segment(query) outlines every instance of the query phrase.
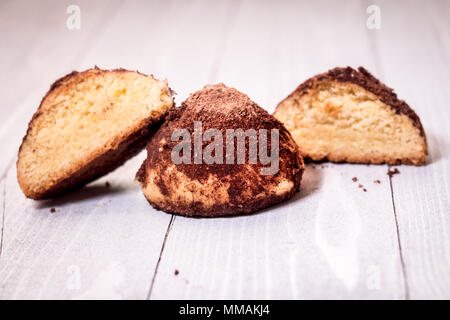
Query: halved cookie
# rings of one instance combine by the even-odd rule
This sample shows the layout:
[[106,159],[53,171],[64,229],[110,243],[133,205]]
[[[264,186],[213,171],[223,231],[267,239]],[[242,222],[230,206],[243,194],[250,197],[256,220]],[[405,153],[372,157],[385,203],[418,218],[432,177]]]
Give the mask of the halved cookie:
[[396,94],[362,67],[357,70],[346,68],[336,68],[307,80],[277,106],[273,116],[282,121],[300,147],[304,156],[315,161],[328,160],[336,162],[405,164],[424,165],[427,154],[427,145],[424,130],[418,116],[404,101],[398,99]]
[[30,121],[27,133],[19,150],[17,165],[17,174],[19,185],[26,196],[35,199],[43,199],[55,196],[73,188],[79,187],[113,170],[144,148],[151,133],[159,124],[173,103],[172,95],[167,83],[137,72],[122,69],[112,70],[101,70],[96,67],[82,72],[73,72],[58,80],[53,84]]
[[144,195],[155,208],[171,213],[189,216],[200,216],[213,217],[246,213],[251,213],[290,198],[298,191],[304,167],[303,159],[297,145],[283,124],[253,102],[249,97],[233,88],[220,84],[207,86],[191,95],[180,107],[171,109],[164,123],[150,140],[147,149],[148,155],[137,175],[137,179],[141,184]]

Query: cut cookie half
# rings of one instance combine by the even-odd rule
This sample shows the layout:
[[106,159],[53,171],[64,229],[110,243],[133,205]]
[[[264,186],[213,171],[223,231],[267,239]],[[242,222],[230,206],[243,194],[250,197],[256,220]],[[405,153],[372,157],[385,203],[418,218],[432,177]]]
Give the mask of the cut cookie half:
[[336,68],[307,80],[277,106],[273,116],[282,121],[291,134],[305,157],[316,161],[327,160],[335,162],[368,163],[379,164],[383,163],[392,164],[403,164],[424,165],[427,154],[427,146],[424,130],[417,114],[389,88],[360,66],[357,71],[349,67],[346,68]]
[[162,120],[168,110],[173,104],[172,95],[167,83],[137,72],[122,69],[112,70],[101,70],[96,67],[82,72],[73,72],[60,79],[53,84],[30,121],[27,133],[19,150],[17,165],[17,174],[19,185],[26,196],[35,199],[43,199],[52,197],[81,186],[115,169],[141,150],[152,133]]

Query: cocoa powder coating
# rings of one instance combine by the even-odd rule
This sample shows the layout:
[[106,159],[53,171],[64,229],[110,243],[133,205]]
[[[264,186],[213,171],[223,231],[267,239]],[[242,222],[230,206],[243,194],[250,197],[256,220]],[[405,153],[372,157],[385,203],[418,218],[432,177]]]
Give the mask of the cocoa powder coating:
[[[201,203],[192,202],[189,207],[177,203],[173,201],[163,205],[148,201],[155,207],[171,213],[186,215],[215,216],[243,213],[250,213],[284,200],[293,196],[299,188],[301,178],[304,168],[304,163],[297,146],[289,133],[282,123],[252,101],[244,94],[233,88],[229,88],[222,84],[206,86],[201,90],[194,93],[179,107],[173,107],[169,112],[164,123],[151,139],[147,147],[147,157],[136,176],[137,180],[144,184],[146,183],[146,170],[157,170],[164,172],[164,167],[172,164],[171,151],[180,141],[171,141],[172,132],[177,129],[188,129],[191,134],[192,151],[194,148],[194,121],[202,121],[202,132],[211,129],[216,129],[222,131],[223,141],[223,152],[224,158],[226,153],[225,146],[226,129],[240,129],[244,130],[253,129],[258,133],[259,129],[268,129],[268,148],[270,152],[270,129],[279,129],[279,172],[273,175],[261,176],[260,169],[267,166],[260,163],[259,158],[257,164],[248,164],[248,157],[249,143],[247,138],[245,143],[246,157],[245,164],[225,164],[225,158],[223,164],[194,164],[193,151],[191,157],[191,164],[178,164],[175,168],[190,180],[206,183],[211,174],[220,181],[231,182],[227,192],[230,203],[226,205],[218,205],[205,211]],[[276,185],[281,178],[287,178],[293,182],[294,188],[288,193],[281,196],[267,190],[267,185]],[[158,187],[161,194],[171,198],[171,187],[167,186],[167,180],[158,177],[153,183]],[[243,205],[242,194],[250,192],[255,197],[247,199]],[[266,193],[265,197],[256,199],[256,195]],[[202,141],[203,150],[210,142]],[[169,180],[178,179],[176,174]]]

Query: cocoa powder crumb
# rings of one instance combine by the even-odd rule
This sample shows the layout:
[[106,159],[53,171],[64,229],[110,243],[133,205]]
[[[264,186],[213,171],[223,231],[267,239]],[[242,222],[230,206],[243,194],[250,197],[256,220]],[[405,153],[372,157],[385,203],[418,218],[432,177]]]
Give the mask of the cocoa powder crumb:
[[360,184],[359,183],[358,188],[363,188],[363,186],[364,185]]
[[51,208],[50,211],[52,213],[56,212],[56,209],[55,208]]
[[353,177],[352,180],[353,182],[357,182],[358,180],[358,178],[357,177]]
[[367,189],[365,188],[362,190],[365,192],[367,192]]
[[378,180],[374,180],[375,185],[376,184],[380,184],[381,182],[381,181],[377,179]]
[[393,169],[393,170],[389,168],[387,174],[388,176],[392,178],[393,175],[398,174],[401,172],[396,168]]
[[175,269],[174,274],[176,277],[179,273],[179,270]]

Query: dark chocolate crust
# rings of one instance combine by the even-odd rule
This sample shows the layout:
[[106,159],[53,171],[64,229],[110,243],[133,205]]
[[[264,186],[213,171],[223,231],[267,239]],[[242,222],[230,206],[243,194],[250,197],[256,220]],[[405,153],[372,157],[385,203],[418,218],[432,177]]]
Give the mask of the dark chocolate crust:
[[[163,175],[154,182],[155,186],[166,199],[163,204],[147,199],[152,206],[169,213],[187,216],[196,216],[211,217],[252,213],[290,198],[298,191],[304,168],[304,163],[297,146],[289,133],[282,123],[257,105],[246,96],[235,89],[220,84],[206,87],[190,96],[180,107],[172,107],[164,123],[147,144],[147,158],[143,163],[136,175],[136,179],[144,186],[147,182],[147,170],[155,170]],[[221,164],[193,164],[178,164],[173,175],[166,174],[166,167],[172,165],[171,151],[178,142],[170,140],[173,131],[180,128],[187,129],[193,134],[194,128],[194,121],[202,121],[202,130],[215,129],[221,130],[224,137],[227,129],[240,129],[244,130],[279,129],[279,172],[274,175],[260,176],[260,168],[265,167],[259,162],[255,164]],[[172,192],[178,192],[171,183],[179,178],[178,172],[191,181],[199,182],[214,190],[223,186],[207,185],[210,174],[219,180],[231,183],[226,191],[229,201],[225,204],[217,202],[211,207],[205,208],[201,202],[193,202],[189,205],[173,200],[174,196]],[[281,178],[287,179],[293,182],[293,187],[289,192],[279,195],[267,190],[266,186],[277,185]],[[209,143],[203,141],[203,148]],[[266,196],[257,198],[262,193]],[[225,155],[225,143],[223,153]]]
[[317,82],[325,80],[332,80],[340,82],[345,82],[352,83],[361,87],[377,96],[382,102],[389,106],[398,114],[402,114],[408,116],[412,121],[415,127],[419,129],[421,135],[425,138],[425,132],[418,116],[405,101],[399,99],[393,89],[388,87],[372,75],[371,73],[361,66],[356,70],[348,66],[349,67],[343,68],[337,67],[326,72],[315,76],[307,80],[301,84],[285,99],[279,103],[279,105],[285,100],[291,97],[295,94],[302,95],[307,93],[309,89],[312,89]]
[[[128,160],[144,149],[147,142],[150,137],[159,127],[167,114],[167,111],[158,118],[148,118],[145,126],[135,131],[118,144],[116,149],[109,150],[88,163],[82,168],[65,178],[61,180],[44,192],[37,194],[32,197],[35,200],[42,200],[52,198],[81,187],[114,170],[122,165]],[[47,97],[55,90],[71,79],[74,76],[94,71],[100,74],[106,72],[134,72],[144,76],[154,78],[153,75],[147,75],[138,71],[132,71],[121,68],[108,70],[101,69],[96,66],[81,72],[74,71],[58,79],[52,84],[47,92],[42,99],[37,110],[33,115],[30,121],[25,135],[22,140],[18,153],[20,154],[24,142],[28,136],[35,120],[42,115],[42,106]],[[19,157],[16,162],[16,167],[19,162]],[[173,91],[169,88],[172,93]]]

